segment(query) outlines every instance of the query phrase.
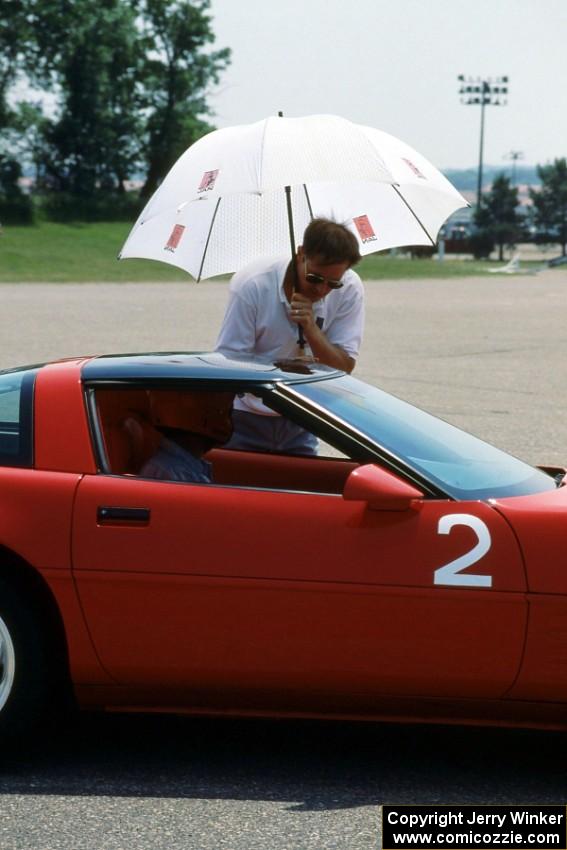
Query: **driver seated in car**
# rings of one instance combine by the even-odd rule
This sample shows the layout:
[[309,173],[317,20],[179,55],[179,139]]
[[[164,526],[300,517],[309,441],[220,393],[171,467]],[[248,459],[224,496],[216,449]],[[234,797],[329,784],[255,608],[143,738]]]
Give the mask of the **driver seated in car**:
[[226,443],[232,434],[232,415],[233,393],[222,393],[153,391],[150,397],[152,423],[161,435],[159,446],[154,455],[144,463],[139,472],[140,477],[187,482],[212,483],[212,464],[202,457],[213,447]]

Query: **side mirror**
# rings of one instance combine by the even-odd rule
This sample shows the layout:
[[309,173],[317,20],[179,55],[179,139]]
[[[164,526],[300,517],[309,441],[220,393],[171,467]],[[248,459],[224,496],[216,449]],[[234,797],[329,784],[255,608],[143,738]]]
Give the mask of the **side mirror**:
[[424,494],[420,490],[405,482],[393,474],[373,464],[368,464],[353,470],[347,478],[343,491],[343,498],[349,501],[353,500],[366,501],[369,509],[402,511],[410,508],[414,500],[423,499]]

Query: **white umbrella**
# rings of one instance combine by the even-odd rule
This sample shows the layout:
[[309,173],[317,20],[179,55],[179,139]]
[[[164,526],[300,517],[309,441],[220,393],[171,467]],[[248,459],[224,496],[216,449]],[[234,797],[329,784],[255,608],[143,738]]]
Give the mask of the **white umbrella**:
[[159,260],[185,269],[198,280],[236,270],[258,256],[290,252],[313,217],[324,216],[345,223],[357,237],[362,255],[401,245],[434,245],[439,229],[450,214],[468,203],[435,167],[409,146],[381,131],[357,125],[336,116],[323,115],[300,118],[269,118],[255,124],[216,130],[192,145],[176,162],[139,217],[121,251],[120,258],[135,257]]

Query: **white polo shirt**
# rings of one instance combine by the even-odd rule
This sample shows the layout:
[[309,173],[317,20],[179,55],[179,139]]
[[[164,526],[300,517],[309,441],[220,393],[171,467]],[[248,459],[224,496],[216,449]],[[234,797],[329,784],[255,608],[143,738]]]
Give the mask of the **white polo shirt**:
[[[232,354],[256,354],[272,360],[289,358],[312,353],[307,343],[302,353],[298,347],[298,325],[291,320],[291,308],[285,294],[283,284],[290,258],[260,259],[235,274],[231,280],[228,305],[215,348],[228,356]],[[364,290],[359,276],[352,270],[347,270],[343,278],[344,286],[328,293],[324,298],[313,304],[313,313],[319,326],[331,343],[338,346],[355,360],[358,356],[363,334],[364,316]],[[257,402],[236,399],[235,408],[273,415],[267,408],[259,409]]]

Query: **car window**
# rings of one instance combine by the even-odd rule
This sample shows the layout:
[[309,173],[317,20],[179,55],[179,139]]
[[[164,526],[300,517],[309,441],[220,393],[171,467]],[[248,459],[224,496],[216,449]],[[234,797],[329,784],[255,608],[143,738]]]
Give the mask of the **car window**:
[[32,465],[32,422],[33,386],[37,370],[0,371],[0,466],[19,466],[28,467]]
[[294,391],[325,408],[379,445],[455,498],[460,499],[481,499],[530,494],[554,489],[556,484],[549,475],[465,432],[399,399],[349,376],[329,380],[295,385]]
[[[203,424],[202,417],[195,417],[195,402],[208,403],[207,432],[210,428],[211,399],[219,393],[143,388],[131,389],[98,388],[94,394],[96,425],[94,430],[99,436],[98,453],[101,459],[101,472],[167,481],[307,492],[338,494],[342,492],[347,476],[357,465],[325,444],[318,458],[225,449],[219,428],[224,422],[216,420],[215,432],[220,439],[192,458],[188,458],[182,443],[174,444],[182,435],[171,435],[166,426],[176,426],[198,431]],[[194,452],[195,444],[184,446]]]

